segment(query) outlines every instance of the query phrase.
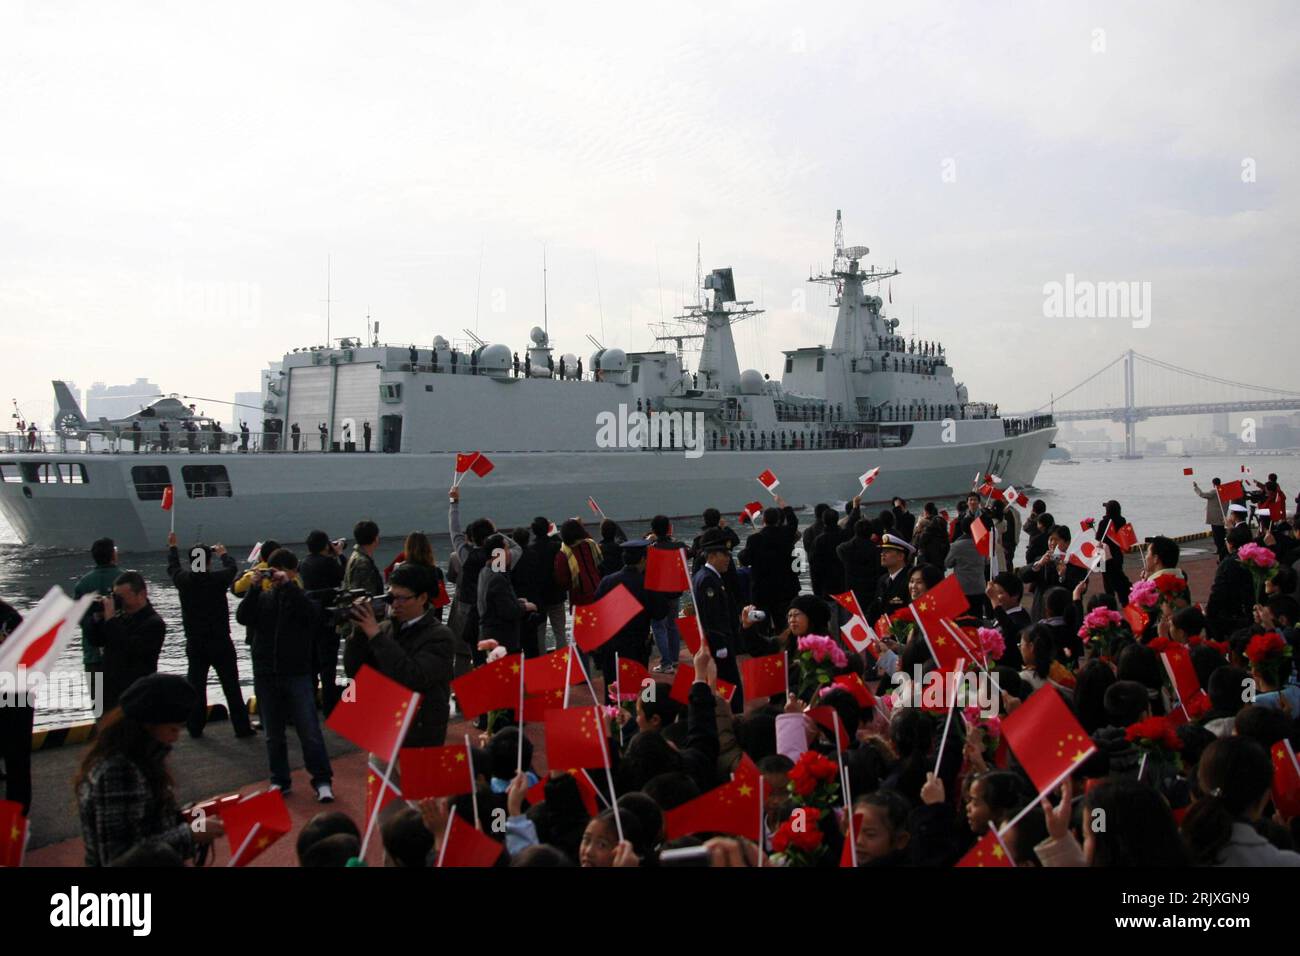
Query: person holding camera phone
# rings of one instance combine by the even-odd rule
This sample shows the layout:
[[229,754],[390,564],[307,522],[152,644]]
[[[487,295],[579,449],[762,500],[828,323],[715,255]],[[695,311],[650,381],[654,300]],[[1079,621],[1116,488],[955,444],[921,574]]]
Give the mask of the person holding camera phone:
[[91,623],[87,636],[90,642],[103,650],[103,687],[101,717],[115,707],[123,691],[136,680],[156,672],[158,660],[165,638],[166,624],[156,612],[149,600],[146,582],[138,571],[127,570],[115,579],[111,595],[101,599],[99,613]]
[[[290,551],[282,547],[269,556],[266,569],[254,571],[252,583],[237,609],[236,621],[253,629],[252,655],[254,687],[265,731],[271,782],[286,794],[292,789],[285,726],[291,719],[298,736],[306,766],[319,802],[333,802],[332,769],[325,747],[316,706],[313,646],[320,613],[299,585],[297,557]],[[263,590],[263,580],[271,582],[270,590]]]

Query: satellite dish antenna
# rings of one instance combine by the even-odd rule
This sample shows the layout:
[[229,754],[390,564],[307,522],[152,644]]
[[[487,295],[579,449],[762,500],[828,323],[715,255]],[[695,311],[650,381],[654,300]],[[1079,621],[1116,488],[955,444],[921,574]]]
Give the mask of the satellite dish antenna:
[[869,253],[869,248],[865,246],[851,246],[842,250],[842,256],[850,260],[859,260],[865,258]]

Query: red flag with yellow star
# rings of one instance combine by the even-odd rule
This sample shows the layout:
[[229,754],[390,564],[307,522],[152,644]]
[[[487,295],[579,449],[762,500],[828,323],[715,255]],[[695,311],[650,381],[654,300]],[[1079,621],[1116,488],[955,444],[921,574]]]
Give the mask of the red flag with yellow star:
[[[688,664],[678,664],[670,692],[670,698],[686,707],[689,702],[689,691],[696,678],[694,667]],[[725,700],[729,702],[737,686],[720,678],[717,681],[717,692]]]
[[760,837],[759,775],[751,760],[742,760],[732,781],[716,788],[666,813],[664,822],[666,837],[673,839],[693,833],[721,833],[741,835],[757,842]]
[[959,867],[1011,867],[1015,865],[1006,852],[994,832],[990,831],[981,838],[954,866]]
[[[589,776],[582,769],[575,769],[567,774],[576,781],[582,803],[589,817],[598,813],[597,791]],[[537,805],[545,802],[545,789],[550,779],[549,775],[542,778],[525,793],[525,798],[530,805]]]
[[0,801],[0,867],[20,867],[22,863],[27,840],[28,824],[27,818],[22,814],[22,805],[17,801]]
[[525,692],[530,695],[542,694],[547,691],[565,688],[566,681],[571,685],[584,683],[582,668],[576,662],[569,664],[569,648],[561,647],[554,651],[525,662]]
[[474,782],[471,776],[469,755],[465,744],[401,749],[399,755],[400,775],[403,798],[411,800],[433,797],[454,796],[472,792]]
[[245,866],[292,829],[292,822],[281,792],[277,787],[221,807],[221,817],[231,850],[230,866]]
[[583,650],[589,652],[594,651],[615,635],[635,616],[642,611],[643,606],[625,585],[619,584],[598,600],[575,608],[573,632],[575,643]]
[[1289,740],[1285,739],[1274,744],[1271,750],[1274,772],[1272,788],[1272,796],[1275,807],[1287,818],[1300,816],[1300,763]]
[[520,669],[523,665],[524,658],[522,653],[515,653],[478,667],[451,681],[451,687],[462,713],[468,718],[474,718],[491,710],[510,709],[518,706]]
[[380,789],[383,784],[383,773],[375,768],[372,764],[367,763],[366,792],[366,821],[374,818],[376,801],[380,802],[379,811],[395,800],[399,799],[403,796],[401,789],[390,779],[383,789],[382,800],[380,796]]
[[1096,749],[1087,733],[1071,712],[1057,691],[1049,685],[1034,693],[1012,713],[1002,720],[1002,736],[1038,791],[1040,795],[1053,789]]
[[678,629],[683,641],[692,657],[698,652],[701,644],[701,637],[697,619],[692,615],[682,615],[677,618]]
[[784,652],[751,658],[740,663],[741,682],[750,698],[767,697],[787,693],[786,658]]
[[548,710],[545,715],[545,738],[547,763],[549,768],[573,768],[604,767],[606,763],[603,723],[599,706]]
[[855,593],[851,589],[839,594],[834,594],[830,596],[834,600],[850,614],[862,618],[865,622],[866,616],[860,606]]
[[646,680],[654,680],[646,666],[636,660],[620,656],[616,681],[610,685],[611,697],[616,689],[618,701],[626,701],[635,700],[640,695]]
[[387,758],[396,751],[418,707],[422,695],[400,684],[368,665],[363,665],[351,684],[347,687],[326,721],[327,726],[362,749]]
[[685,549],[680,547],[668,547],[662,548],[651,546],[647,552],[647,562],[644,575],[644,585],[647,590],[660,592],[681,593],[690,589],[690,579]]
[[958,617],[969,609],[969,603],[961,588],[957,576],[953,575],[944,578],[941,582],[927,591],[909,606],[913,617],[919,620],[922,626],[928,629],[933,621],[943,617],[954,618]]
[[523,718],[526,723],[544,723],[546,711],[564,706],[564,688],[555,688],[539,694],[525,697],[523,712]]

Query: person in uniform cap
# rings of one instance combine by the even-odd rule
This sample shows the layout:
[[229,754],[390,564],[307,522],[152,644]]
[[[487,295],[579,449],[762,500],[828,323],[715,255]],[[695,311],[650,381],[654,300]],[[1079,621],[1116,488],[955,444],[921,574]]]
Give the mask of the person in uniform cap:
[[869,621],[873,622],[883,614],[890,614],[910,603],[907,569],[915,550],[906,540],[887,532],[882,537],[880,547],[883,572],[877,582],[875,597],[867,611]]
[[706,560],[693,579],[693,587],[697,621],[701,635],[707,642],[716,662],[718,677],[737,686],[731,701],[732,713],[743,713],[743,694],[737,657],[739,650],[739,610],[723,582],[723,575],[731,559],[731,542],[721,529],[712,529],[701,538],[699,546]]

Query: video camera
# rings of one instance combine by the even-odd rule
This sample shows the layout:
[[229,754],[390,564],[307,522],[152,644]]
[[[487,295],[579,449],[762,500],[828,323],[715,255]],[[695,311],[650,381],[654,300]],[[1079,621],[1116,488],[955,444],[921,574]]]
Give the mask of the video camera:
[[352,622],[352,610],[358,601],[368,597],[377,620],[386,617],[391,598],[390,592],[371,597],[364,588],[343,589],[337,588],[326,588],[304,592],[306,597],[318,605],[322,609],[323,622],[326,626],[333,627]]

